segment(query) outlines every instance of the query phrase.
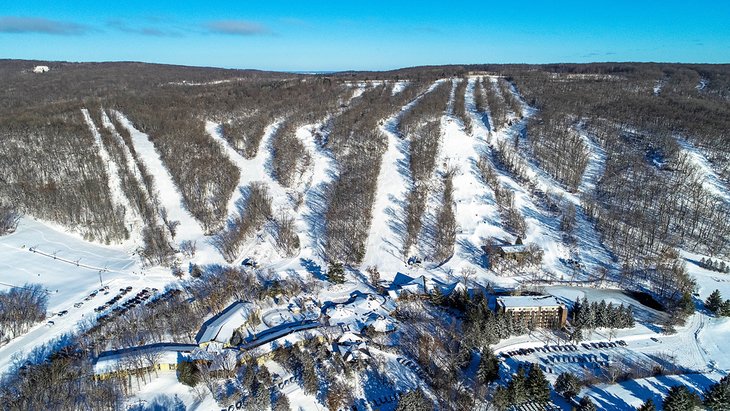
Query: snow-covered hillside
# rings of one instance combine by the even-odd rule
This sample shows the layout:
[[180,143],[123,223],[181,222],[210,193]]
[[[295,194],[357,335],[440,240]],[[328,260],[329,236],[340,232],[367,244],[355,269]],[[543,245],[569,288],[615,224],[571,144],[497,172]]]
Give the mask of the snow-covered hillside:
[[[523,363],[539,363],[552,383],[560,372],[580,372],[578,360],[604,354],[599,363],[662,365],[667,359],[684,373],[670,377],[649,377],[612,384],[594,384],[581,391],[604,409],[630,409],[649,397],[660,398],[675,381],[703,389],[730,371],[730,359],[723,344],[730,335],[730,320],[711,315],[700,304],[715,288],[730,298],[730,281],[725,274],[701,267],[700,260],[713,257],[681,250],[680,256],[698,287],[693,301],[699,309],[670,335],[661,332],[670,314],[648,306],[615,285],[622,267],[589,214],[585,200],[595,194],[610,161],[608,151],[580,120],[570,127],[588,160],[580,182],[570,189],[547,172],[532,149],[528,127],[540,114],[507,78],[484,73],[437,79],[345,81],[346,90],[328,115],[301,121],[289,130],[311,161],[302,166],[292,184],[280,182],[273,170],[274,144],[289,112],[268,119],[253,156],[245,157],[223,134],[224,119],[218,115],[199,116],[205,125],[197,143],[221,152],[220,162],[230,162],[239,175],[231,195],[217,203],[226,211],[217,228],[206,231],[190,210],[163,153],[165,143],[124,114],[124,107],[101,113],[99,125],[90,108],[81,110],[84,124],[93,137],[94,151],[104,163],[112,207],[124,210],[124,223],[129,229],[129,239],[113,246],[85,241],[70,230],[29,215],[22,217],[16,231],[0,237],[0,291],[35,283],[42,285],[48,297],[47,318],[19,335],[0,343],[0,373],[17,370],[33,350],[46,344],[62,347],[66,335],[86,331],[106,312],[126,312],[119,299],[131,291],[143,306],[148,294],[158,297],[172,287],[184,296],[187,305],[208,298],[216,305],[196,318],[201,329],[216,323],[216,316],[248,290],[236,290],[228,300],[218,301],[216,288],[256,288],[258,305],[233,327],[225,341],[194,341],[190,330],[183,344],[195,345],[189,354],[207,360],[223,353],[243,354],[272,370],[272,380],[289,402],[305,410],[326,409],[329,397],[311,392],[275,350],[319,342],[330,357],[335,350],[350,361],[365,359],[380,367],[354,369],[353,401],[363,409],[395,409],[396,398],[420,388],[428,398],[437,398],[426,365],[444,362],[443,358],[425,361],[428,346],[456,357],[457,348],[432,342],[445,328],[458,333],[471,313],[437,299],[459,290],[545,293],[568,309],[579,298],[632,307],[637,323],[624,329],[594,329],[584,335],[584,345],[571,348],[572,324],[555,331],[531,330],[491,345],[502,360],[501,374],[506,378]],[[337,263],[327,255],[327,212],[334,184],[343,174],[341,160],[353,147],[337,152],[329,134],[334,119],[379,86],[397,105],[371,130],[382,155],[372,204],[359,204],[373,213],[361,255],[343,263],[341,278],[337,277]],[[145,402],[154,408],[214,409],[245,395],[239,386],[225,386],[225,394],[208,388],[189,389],[160,367],[147,380],[131,382],[126,407]],[[402,120],[440,86],[450,89],[446,109],[437,109],[438,143],[433,170],[425,182],[414,182],[408,132],[402,129]],[[224,257],[213,239],[237,219],[245,220],[247,190],[253,183],[262,183],[270,197],[271,212],[261,224],[242,232],[236,255]],[[701,187],[719,201],[730,204],[730,190],[706,155],[688,141],[677,137],[680,149],[702,177]],[[146,242],[153,242],[141,215],[140,198],[150,202],[149,226],[180,222],[164,242],[171,257],[166,265],[146,265],[140,254]],[[404,250],[407,195],[417,183],[428,185],[421,230],[408,250]],[[455,236],[452,255],[437,262],[431,255],[439,210],[450,208],[454,212]],[[542,257],[537,263],[523,263],[519,256],[502,271],[490,247],[523,249],[517,238]],[[206,291],[195,290],[193,274],[210,273],[240,272],[236,285],[216,283]],[[478,365],[486,351],[475,350],[458,372],[473,395]],[[286,253],[276,237],[282,221],[290,222],[297,245]],[[509,207],[525,224],[521,233],[507,222],[505,207],[498,198],[501,189],[511,194]],[[503,121],[492,115],[486,96],[488,89],[501,94]],[[203,82],[176,82],[165,86],[222,86],[240,79]],[[384,335],[366,336],[374,329],[397,330],[398,345]],[[405,289],[438,296],[420,299],[398,298]],[[452,183],[451,204],[442,204],[446,174]],[[571,235],[566,232],[564,218],[567,209],[575,210]],[[133,181],[142,194],[135,200],[124,188]],[[345,369],[338,363],[335,367],[333,382],[342,381]],[[500,161],[511,155],[521,172]],[[663,82],[657,82],[654,95],[663,95]],[[103,352],[126,344],[115,343],[98,349]],[[183,244],[195,244],[195,251],[183,250]],[[490,295],[489,306],[494,309],[496,295]],[[358,325],[372,326],[360,335]],[[494,173],[493,182],[485,176],[487,169]],[[566,410],[568,401],[556,400]],[[134,341],[127,349],[144,344]],[[436,307],[424,314],[422,307]]]

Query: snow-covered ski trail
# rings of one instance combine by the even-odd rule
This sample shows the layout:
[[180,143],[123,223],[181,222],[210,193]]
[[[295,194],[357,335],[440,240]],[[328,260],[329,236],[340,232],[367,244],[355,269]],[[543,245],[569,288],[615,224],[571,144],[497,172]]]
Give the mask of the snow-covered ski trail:
[[[528,136],[526,132],[527,122],[536,114],[536,109],[528,105],[512,84],[509,90],[522,106],[523,119],[513,118],[513,125],[496,134],[496,140],[513,141],[515,137],[519,137],[520,148],[518,152],[522,159],[529,179],[544,193],[555,193],[575,206],[576,212],[574,235],[577,241],[576,246],[569,249],[561,242],[562,234],[560,227],[559,216],[554,216],[536,205],[534,201],[529,202],[531,211],[524,213],[529,226],[529,215],[541,216],[540,220],[544,223],[542,227],[534,227],[539,232],[549,227],[551,232],[549,238],[555,243],[546,245],[545,260],[547,266],[552,266],[553,273],[563,273],[563,278],[570,278],[574,273],[560,261],[560,257],[578,259],[584,267],[583,275],[593,276],[604,268],[616,274],[617,268],[613,263],[614,258],[602,242],[594,224],[589,221],[583,210],[580,194],[569,191],[538,166],[536,160],[531,156],[527,141]],[[586,136],[582,136],[589,153],[589,164],[584,173],[585,188],[595,188],[595,184],[600,176],[605,165],[605,152]],[[541,246],[545,243],[540,241]]]
[[396,82],[395,82],[391,91],[391,95],[395,96],[401,92],[409,85],[410,81],[408,80],[400,80]]
[[[456,237],[455,257],[441,268],[457,272],[463,267],[467,265],[478,270],[481,274],[485,273],[482,257],[483,253],[480,248],[485,237],[504,237],[506,233],[500,227],[500,219],[493,193],[482,180],[477,165],[479,154],[486,146],[485,140],[489,133],[488,126],[476,109],[475,92],[478,78],[468,77],[467,84],[464,97],[466,110],[474,125],[471,135],[467,134],[463,126],[450,110],[441,118],[441,129],[442,141],[438,164],[441,169],[436,171],[440,175],[447,171],[442,167],[457,167],[453,180],[453,198],[458,229]],[[450,106],[454,100],[454,87],[450,101]],[[438,193],[439,201],[442,193]]]
[[123,190],[118,168],[116,162],[112,160],[103,142],[99,131],[97,127],[94,123],[87,109],[81,109],[85,121],[94,138],[95,144],[99,153],[102,162],[106,165],[107,171],[109,188],[112,200],[115,205],[124,207],[125,211],[125,222],[128,227],[131,223],[129,216],[133,210]]
[[[302,204],[296,209],[295,226],[300,242],[300,249],[296,261],[286,267],[292,269],[300,269],[303,262],[318,264],[322,266],[326,263],[326,257],[324,251],[324,245],[321,239],[325,238],[325,215],[327,204],[326,190],[338,175],[337,163],[331,152],[324,147],[331,131],[329,127],[332,119],[338,116],[350,107],[353,101],[363,95],[366,90],[366,86],[361,83],[350,98],[346,105],[342,107],[335,113],[331,113],[319,123],[303,125],[297,129],[295,135],[302,144],[311,158],[311,164],[302,183],[302,187],[297,194],[302,196]],[[392,87],[398,87],[398,83]]]
[[122,125],[129,131],[135,150],[141,161],[155,178],[156,188],[159,192],[158,198],[161,204],[166,210],[170,219],[179,222],[176,238],[177,241],[189,240],[196,241],[204,236],[204,231],[198,221],[185,208],[182,195],[176,186],[172,177],[164,164],[162,159],[147,135],[136,129],[132,123],[121,112],[115,111],[113,113]]
[[589,152],[588,163],[584,172],[578,191],[582,193],[591,193],[595,191],[597,183],[604,171],[607,155],[604,149],[592,139],[584,129],[580,123],[577,127],[579,135],[583,141]]
[[300,252],[298,256],[299,260],[309,260],[323,265],[325,261],[323,243],[319,240],[324,238],[324,226],[326,207],[326,188],[335,180],[337,173],[337,164],[331,153],[321,146],[321,142],[318,142],[315,133],[319,130],[322,139],[326,140],[329,131],[320,124],[302,126],[296,131],[296,135],[311,156],[313,165],[307,186],[303,192],[303,201],[301,206],[297,211],[295,222],[296,228],[300,241]]
[[726,203],[730,203],[730,191],[727,186],[713,169],[711,164],[700,150],[688,141],[682,138],[678,137],[676,139],[678,143],[691,162],[696,166],[705,178],[702,183],[704,189],[708,192],[721,199]]
[[227,206],[227,217],[231,218],[238,214],[237,205],[242,198],[245,188],[252,183],[259,181],[267,185],[273,200],[272,207],[274,212],[283,207],[288,209],[289,205],[286,189],[279,184],[271,175],[266,167],[271,155],[269,148],[272,138],[284,120],[278,119],[266,127],[256,155],[251,159],[246,159],[223,138],[219,124],[208,120],[205,127],[208,134],[220,145],[224,152],[240,171],[239,182],[230,199]]
[[410,177],[407,172],[408,168],[407,142],[400,138],[398,134],[398,126],[401,116],[415,106],[423,96],[432,91],[440,84],[446,80],[441,79],[435,82],[425,91],[404,106],[396,113],[383,121],[380,130],[387,137],[388,147],[381,160],[381,168],[379,173],[370,229],[367,241],[365,256],[361,267],[377,266],[383,274],[393,275],[403,267],[402,252],[402,233],[398,233],[395,229],[395,220],[402,217],[402,205],[398,203],[403,202],[405,192],[411,184]]
[[129,147],[116,129],[114,124],[104,111],[102,111],[102,125],[110,131],[113,137],[121,147],[128,169],[129,169],[142,190],[146,193],[153,202],[156,195],[157,194],[148,192],[147,187],[144,181],[141,170],[139,168]]
[[[205,128],[209,135],[223,148],[224,152],[239,170],[239,182],[228,204],[228,220],[239,214],[239,209],[246,187],[252,183],[259,182],[265,185],[271,198],[272,213],[275,218],[283,214],[293,217],[292,190],[283,186],[273,177],[270,165],[272,152],[271,143],[278,129],[284,120],[279,118],[266,127],[255,157],[251,159],[246,159],[223,138],[220,131],[220,125],[207,120]],[[241,250],[236,261],[246,258],[252,258],[258,261],[270,261],[281,257],[269,230],[265,230],[258,233],[253,240],[246,243]]]

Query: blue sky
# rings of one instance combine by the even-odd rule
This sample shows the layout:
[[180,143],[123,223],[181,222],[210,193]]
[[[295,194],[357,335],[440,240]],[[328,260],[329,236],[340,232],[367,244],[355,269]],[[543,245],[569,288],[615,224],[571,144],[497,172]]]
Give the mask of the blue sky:
[[109,61],[128,60],[189,65],[280,70],[379,70],[427,64],[584,62],[597,61],[649,61],[730,63],[730,2],[699,0],[694,2],[617,0],[600,4],[589,1],[430,1],[245,1],[182,1],[154,0],[102,1],[72,0],[66,1],[0,0],[0,58],[84,61]]

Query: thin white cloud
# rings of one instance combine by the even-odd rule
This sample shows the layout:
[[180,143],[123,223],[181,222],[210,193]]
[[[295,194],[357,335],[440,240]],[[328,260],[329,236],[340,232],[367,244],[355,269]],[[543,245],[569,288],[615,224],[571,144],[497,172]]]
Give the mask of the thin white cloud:
[[72,22],[47,19],[43,18],[8,16],[2,16],[0,19],[0,33],[38,33],[56,35],[75,35],[84,34],[92,29],[88,26]]
[[123,20],[115,19],[107,22],[107,26],[113,29],[127,33],[147,36],[160,37],[176,37],[181,36],[179,32],[166,28],[154,21],[155,26],[146,25],[148,26],[134,26]]
[[270,34],[270,30],[264,26],[258,23],[244,20],[216,20],[205,23],[204,27],[210,32],[215,33],[232,35],[247,36],[266,34]]

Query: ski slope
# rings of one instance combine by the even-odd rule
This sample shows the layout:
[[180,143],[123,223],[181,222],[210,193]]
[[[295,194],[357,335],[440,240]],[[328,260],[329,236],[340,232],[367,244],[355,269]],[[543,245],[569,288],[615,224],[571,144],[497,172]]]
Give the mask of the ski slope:
[[381,168],[379,173],[371,223],[367,242],[365,256],[360,267],[377,266],[381,273],[394,276],[398,270],[403,269],[402,248],[402,234],[398,232],[396,220],[401,218],[403,212],[401,203],[405,197],[405,193],[412,183],[408,171],[408,165],[407,142],[398,135],[398,127],[401,116],[416,105],[424,95],[432,91],[445,80],[438,80],[430,86],[427,90],[405,105],[396,113],[383,121],[380,129],[387,139],[388,147],[381,160]]
[[269,188],[271,194],[276,198],[283,196],[283,188],[267,173],[263,172],[269,159],[270,152],[266,149],[270,143],[271,138],[275,133],[281,124],[283,120],[279,119],[274,122],[265,128],[263,138],[261,139],[259,148],[256,152],[256,156],[251,159],[245,158],[222,137],[220,124],[207,120],[205,128],[208,134],[220,145],[224,152],[233,163],[239,170],[239,182],[230,199],[227,206],[227,212],[228,220],[238,215],[238,204],[242,201],[245,188],[254,182],[259,181],[265,183]]
[[204,232],[200,224],[189,212],[185,207],[182,196],[159,154],[147,135],[137,130],[131,122],[121,112],[115,111],[113,113],[124,127],[129,131],[137,154],[155,180],[156,188],[159,192],[158,199],[167,212],[170,220],[179,221],[176,238],[178,242],[185,240],[195,241],[204,237]]
[[[589,221],[582,208],[580,193],[590,193],[605,169],[606,153],[578,128],[588,154],[589,162],[584,173],[578,193],[572,193],[538,166],[537,160],[532,157],[528,142],[529,134],[525,132],[528,120],[537,113],[535,108],[529,107],[513,86],[509,89],[522,105],[523,119],[512,118],[513,125],[502,129],[493,135],[496,141],[512,142],[516,137],[520,140],[518,154],[524,161],[527,178],[535,184],[537,189],[545,193],[552,193],[573,204],[576,210],[575,232],[574,236],[577,240],[577,246],[568,248],[562,241],[562,232],[560,228],[560,214],[556,215],[539,206],[531,196],[523,189],[521,194],[515,193],[515,204],[520,203],[529,228],[527,235],[529,241],[538,243],[546,252],[543,264],[548,272],[552,273],[555,280],[577,279],[576,274],[582,279],[595,279],[595,274],[604,269],[613,274],[617,273],[613,256],[603,243],[593,223]],[[581,273],[576,273],[559,260],[570,258],[580,261],[585,268]],[[508,183],[513,186],[518,183],[513,180]]]
[[683,152],[687,154],[689,159],[697,168],[705,178],[702,184],[705,190],[715,196],[721,199],[726,203],[730,203],[730,191],[728,187],[714,170],[711,164],[700,150],[685,139],[677,137],[677,141]]
[[[117,164],[111,160],[110,156],[104,145],[100,134],[87,109],[81,109],[85,122],[93,136],[99,154],[102,161],[106,166],[108,174],[108,184],[113,204],[118,207],[120,206],[125,208],[125,210],[132,210],[131,206],[122,189],[122,184]],[[125,218],[129,226],[129,219]]]
[[[509,236],[501,227],[499,212],[492,190],[484,183],[476,166],[479,156],[487,147],[485,139],[488,134],[486,127],[476,110],[474,100],[475,78],[469,78],[465,92],[465,107],[474,124],[472,135],[467,134],[462,121],[455,116],[452,109],[458,84],[455,80],[452,85],[452,92],[447,109],[441,119],[441,135],[442,139],[434,179],[439,179],[449,169],[453,169],[453,204],[458,229],[455,244],[455,255],[439,269],[445,273],[457,273],[467,267],[477,270],[478,281],[486,279],[492,282],[505,283],[505,279],[500,279],[484,268],[482,245],[487,237],[505,238]],[[442,192],[431,195],[429,209],[436,210],[440,208]],[[428,229],[424,223],[424,229]]]

